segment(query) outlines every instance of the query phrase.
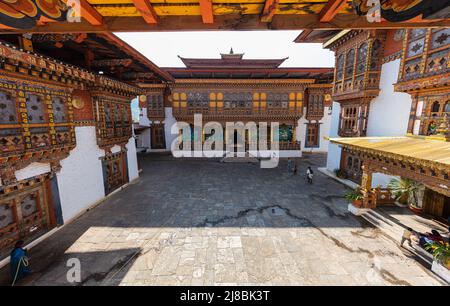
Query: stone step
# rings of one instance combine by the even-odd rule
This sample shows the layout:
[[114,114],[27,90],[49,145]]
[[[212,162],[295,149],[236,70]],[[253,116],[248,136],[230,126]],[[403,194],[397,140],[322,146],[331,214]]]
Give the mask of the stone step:
[[[371,209],[369,209],[360,215],[360,216],[376,227],[381,230],[384,235],[398,245],[400,243],[402,235],[403,235],[404,227],[390,220],[381,214]],[[403,246],[404,248],[413,253],[425,262],[431,265],[433,261],[433,256],[417,244],[413,243],[411,248],[406,241]]]

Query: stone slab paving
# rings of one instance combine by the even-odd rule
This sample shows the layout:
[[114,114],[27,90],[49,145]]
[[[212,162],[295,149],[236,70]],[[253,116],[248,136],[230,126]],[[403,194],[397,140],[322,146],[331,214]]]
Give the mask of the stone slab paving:
[[[306,153],[300,161],[299,176],[288,175],[285,161],[276,169],[262,169],[255,163],[221,163],[217,160],[175,159],[167,155],[145,155],[140,158],[141,178],[127,188],[111,197],[31,250],[32,263],[35,274],[23,284],[40,285],[67,285],[68,258],[78,258],[81,263],[82,285],[439,285],[444,284],[404,250],[385,238],[367,222],[348,213],[346,201],[342,197],[346,188],[318,172],[317,167],[324,166],[326,155]],[[309,164],[316,169],[314,185],[306,184],[303,174]],[[1,271],[4,281],[8,270]]]

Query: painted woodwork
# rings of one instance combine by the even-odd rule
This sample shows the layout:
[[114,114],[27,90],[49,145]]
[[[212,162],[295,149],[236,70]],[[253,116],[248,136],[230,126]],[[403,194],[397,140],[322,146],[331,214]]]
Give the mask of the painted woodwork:
[[[94,32],[98,31],[109,32],[127,31],[128,32],[173,30],[210,30],[289,29],[328,29],[408,27],[422,25],[445,26],[445,20],[409,20],[405,25],[398,22],[423,13],[431,19],[438,12],[445,18],[445,8],[450,0],[410,0],[382,1],[382,16],[386,19],[381,22],[370,22],[366,16],[361,16],[367,13],[367,0],[339,0],[297,0],[292,3],[282,1],[266,0],[241,1],[237,0],[223,0],[219,2],[206,0],[186,1],[113,0],[79,0],[71,2],[76,4],[82,18],[77,23],[72,20],[77,9],[68,12],[63,0],[8,0],[22,11],[15,10],[6,4],[2,5],[0,27],[6,30],[37,32]],[[45,15],[37,9],[29,11],[38,3],[46,3]],[[414,4],[413,6],[405,5],[405,1]],[[433,3],[432,8],[429,3]]]
[[51,175],[47,174],[17,183],[4,188],[0,192],[1,196],[0,201],[0,258],[7,256],[16,241],[21,240],[29,241],[41,235],[55,226],[58,222],[57,219],[61,216],[57,216],[58,212],[56,206],[60,203],[55,203],[52,196],[56,191],[52,189],[51,180]]
[[104,179],[105,195],[109,194],[115,190],[119,188],[128,182],[128,172],[126,152],[125,150],[121,150],[121,151],[113,154],[109,152],[102,160],[102,165],[103,169]]
[[[425,18],[429,17],[438,12],[444,9],[450,5],[450,0],[392,0],[390,1],[381,1],[380,12],[382,18],[392,22],[403,22],[415,18],[413,17],[421,16]],[[356,11],[359,15],[365,15],[370,14],[369,10],[374,5],[368,0],[353,0],[353,4]]]
[[357,137],[366,135],[370,102],[373,98],[377,97],[380,91],[379,86],[381,70],[381,65],[384,52],[384,48],[386,37],[386,31],[373,31],[353,30],[326,46],[336,52],[336,64],[333,93],[333,100],[341,104],[341,109],[338,134],[343,137]]
[[[437,134],[437,128],[443,119],[445,114],[450,114],[450,95],[448,94],[450,83],[450,28],[437,28],[435,29],[418,29],[408,30],[403,41],[403,46],[402,59],[398,82],[395,85],[395,91],[405,92],[411,94],[413,100],[408,129],[408,133],[413,133],[418,131],[418,134],[427,136]],[[422,110],[418,109],[419,105]]]
[[395,91],[407,92],[412,93],[420,91],[424,91],[441,87],[448,87],[450,82],[450,64],[448,59],[450,52],[450,28],[438,28],[436,29],[417,29],[409,30],[405,36],[403,50],[401,67],[398,81],[395,87]]
[[8,184],[15,181],[14,171],[36,162],[50,162],[55,169],[59,169],[59,161],[67,156],[69,152],[75,145],[75,139],[73,123],[73,113],[70,90],[64,88],[42,83],[23,81],[4,75],[0,82],[0,107],[1,111],[0,132],[0,148],[0,174],[3,184]]
[[319,147],[320,131],[320,123],[316,122],[308,122],[306,125],[306,133],[305,144],[305,148],[310,148]]
[[64,1],[60,0],[8,0],[8,1],[0,3],[0,23],[12,28],[29,29],[35,26],[40,20],[55,21],[65,21],[66,19],[69,8]]
[[350,145],[340,145],[350,154],[354,156],[358,156],[365,166],[372,172],[377,172],[407,178],[422,183],[428,188],[444,195],[450,196],[449,182],[450,172],[450,167],[446,164],[439,163],[406,158],[400,155],[392,154],[386,152],[364,148],[360,148]]
[[343,172],[344,177],[351,180],[356,183],[359,184],[361,183],[362,175],[362,168],[363,162],[360,158],[359,156],[351,154],[351,152],[349,152],[345,147],[342,151],[341,155],[340,168]]
[[154,149],[166,149],[164,124],[160,123],[156,124],[157,123],[153,123],[151,126],[151,148]]

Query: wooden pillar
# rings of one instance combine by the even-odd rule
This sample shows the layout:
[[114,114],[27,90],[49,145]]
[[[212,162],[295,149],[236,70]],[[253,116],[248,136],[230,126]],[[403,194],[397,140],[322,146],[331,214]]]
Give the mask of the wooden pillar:
[[375,194],[372,190],[372,176],[373,172],[370,169],[366,162],[365,162],[363,166],[362,165],[363,174],[362,172],[361,188],[361,192],[363,196],[363,202],[362,204],[363,208],[375,208]]

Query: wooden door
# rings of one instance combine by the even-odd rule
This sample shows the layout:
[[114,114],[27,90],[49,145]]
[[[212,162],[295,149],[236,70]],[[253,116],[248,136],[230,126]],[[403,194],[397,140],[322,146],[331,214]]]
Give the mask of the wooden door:
[[26,243],[41,235],[55,225],[54,218],[54,212],[52,206],[51,192],[49,190],[49,185],[46,180],[37,182],[32,185],[19,191],[3,196],[0,202],[0,258],[4,257],[11,249],[17,240],[24,240]]
[[423,206],[425,214],[426,213],[433,216],[438,217],[443,217],[445,196],[442,195],[429,189],[428,188],[425,192]]
[[165,140],[164,125],[162,124],[158,124],[156,125],[152,125],[151,130],[151,148],[154,149],[165,149]]

